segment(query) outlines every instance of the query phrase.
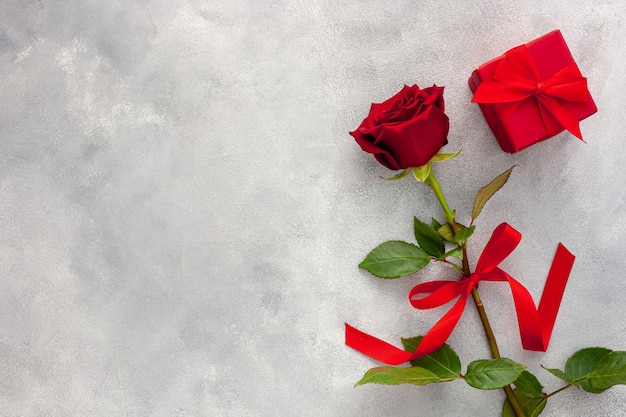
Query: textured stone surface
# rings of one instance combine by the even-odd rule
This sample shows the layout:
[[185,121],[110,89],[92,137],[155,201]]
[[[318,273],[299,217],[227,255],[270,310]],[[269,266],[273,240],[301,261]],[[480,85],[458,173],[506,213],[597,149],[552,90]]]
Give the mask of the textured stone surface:
[[[507,287],[493,283],[480,286],[504,355],[528,364],[551,392],[561,385],[539,366],[558,367],[578,348],[598,345],[626,351],[624,234],[626,209],[623,99],[626,94],[626,7],[624,1],[463,1],[274,0],[101,2],[81,0],[6,2],[0,7],[0,289],[0,416],[268,416],[498,416],[503,396],[500,391],[478,392],[461,383],[424,387],[352,386],[375,362],[342,345],[344,321],[390,341],[424,332],[439,318],[441,311],[415,311],[406,300],[407,291],[419,280],[455,276],[438,266],[399,281],[379,281],[356,267],[367,252],[385,239],[411,239],[412,216],[428,219],[440,211],[430,192],[410,179],[389,184],[379,178],[391,173],[362,152],[347,132],[357,127],[372,101],[382,101],[407,84],[444,85],[451,126],[448,150],[464,149],[456,160],[436,167],[441,184],[462,221],[467,220],[476,190],[513,164],[517,166],[508,185],[485,207],[469,252],[474,261],[495,226],[505,220],[523,233],[523,242],[503,266],[539,298],[556,243],[561,241],[578,256],[547,354],[522,351]],[[598,105],[599,112],[581,123],[586,145],[566,133],[511,156],[500,151],[471,96],[466,80],[477,65],[555,28],[561,29]],[[600,396],[572,390],[553,398],[545,416],[622,416],[626,407],[626,387],[617,387]],[[475,312],[470,305],[449,342],[465,362],[489,356]]]

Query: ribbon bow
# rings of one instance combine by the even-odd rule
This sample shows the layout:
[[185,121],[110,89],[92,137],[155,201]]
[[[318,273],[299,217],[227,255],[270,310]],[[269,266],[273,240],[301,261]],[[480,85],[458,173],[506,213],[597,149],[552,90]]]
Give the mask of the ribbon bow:
[[[444,344],[459,320],[464,310],[468,297],[480,281],[507,281],[511,289],[517,314],[520,334],[524,349],[542,351],[547,349],[560,304],[575,257],[563,245],[559,243],[538,308],[537,310],[528,289],[497,266],[517,247],[521,239],[521,234],[507,223],[502,223],[494,231],[479,259],[474,273],[457,281],[433,281],[420,284],[414,287],[409,294],[410,303],[417,309],[429,309],[444,305],[458,297],[457,303],[426,333],[415,352],[408,352],[358,330],[346,323],[346,344],[371,357],[387,364],[396,365],[410,361],[434,352]],[[422,298],[416,297],[422,294],[430,294]]]
[[584,102],[588,99],[587,81],[580,73],[575,63],[569,64],[548,78],[543,79],[527,46],[523,45],[508,51],[494,72],[493,80],[482,82],[476,90],[472,102],[483,103],[507,103],[507,107],[503,107],[505,117],[512,113],[527,100],[531,100],[535,102],[541,117],[542,122],[547,132],[565,128],[575,136],[582,140],[582,136],[579,125],[579,120],[574,117],[568,109],[572,104]]

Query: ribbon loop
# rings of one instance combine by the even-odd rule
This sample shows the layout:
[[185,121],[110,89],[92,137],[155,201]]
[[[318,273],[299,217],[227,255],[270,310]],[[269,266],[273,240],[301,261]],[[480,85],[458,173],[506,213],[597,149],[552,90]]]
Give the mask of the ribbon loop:
[[[409,300],[412,306],[417,309],[432,309],[443,305],[453,300],[463,293],[466,285],[466,278],[458,281],[433,281],[420,284],[414,287],[409,294]],[[417,298],[418,295],[430,293],[429,295],[421,298]]]
[[507,223],[501,223],[494,231],[491,237],[480,256],[476,268],[476,273],[480,275],[484,275],[492,271],[507,257],[513,252],[521,240],[521,234]]
[[[544,351],[547,349],[560,304],[575,257],[563,245],[559,243],[539,305],[537,309],[531,295],[523,285],[499,268],[499,264],[514,251],[521,239],[521,234],[505,222],[496,228],[480,256],[474,273],[457,281],[432,281],[419,284],[410,291],[409,300],[412,306],[418,309],[430,309],[444,305],[458,297],[457,302],[426,334],[414,352],[407,352],[356,329],[346,323],[346,344],[367,355],[388,364],[397,365],[431,353],[440,348],[451,334],[463,313],[468,297],[480,281],[507,281],[510,287],[517,315],[523,349]],[[429,294],[419,298],[423,294]]]

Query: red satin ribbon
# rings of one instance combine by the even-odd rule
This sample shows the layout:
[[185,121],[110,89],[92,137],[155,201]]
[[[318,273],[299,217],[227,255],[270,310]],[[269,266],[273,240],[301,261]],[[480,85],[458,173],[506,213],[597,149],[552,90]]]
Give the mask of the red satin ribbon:
[[536,103],[546,131],[552,130],[550,126],[554,124],[554,120],[578,138],[583,140],[578,121],[568,110],[568,102],[585,102],[588,98],[587,82],[586,78],[582,77],[575,63],[566,66],[550,77],[542,80],[535,62],[527,46],[522,45],[507,52],[495,71],[492,80],[482,82],[475,91],[472,102],[483,103],[508,103],[503,112],[506,117],[528,100]]
[[[433,281],[420,284],[413,288],[409,295],[410,302],[416,309],[431,309],[445,304],[458,297],[457,303],[429,330],[413,353],[399,349],[392,345],[358,330],[346,323],[346,344],[351,347],[371,357],[387,364],[398,365],[415,359],[433,352],[441,347],[452,332],[464,310],[468,297],[480,281],[507,281],[510,286],[517,314],[521,339],[524,349],[542,351],[547,349],[560,304],[575,257],[563,245],[559,243],[538,308],[537,309],[528,289],[497,266],[516,248],[521,239],[521,234],[506,223],[502,223],[494,231],[479,259],[475,271],[470,277],[455,281]],[[424,297],[416,298],[422,294],[429,294]]]

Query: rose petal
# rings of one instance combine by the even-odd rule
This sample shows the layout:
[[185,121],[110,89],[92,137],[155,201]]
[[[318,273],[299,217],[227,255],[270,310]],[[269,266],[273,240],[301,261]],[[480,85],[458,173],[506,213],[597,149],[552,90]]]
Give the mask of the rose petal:
[[416,167],[424,165],[439,151],[446,141],[449,128],[449,119],[441,110],[435,107],[431,106],[419,116],[403,124],[390,126],[381,134],[382,138],[379,141],[378,146],[394,150],[392,152],[401,168],[405,168]]
[[351,134],[364,151],[369,153],[374,154],[375,158],[383,165],[390,169],[395,170],[400,169],[399,165],[393,157],[389,152],[381,148],[373,143],[374,138],[369,135],[361,133],[357,130],[349,133]]

